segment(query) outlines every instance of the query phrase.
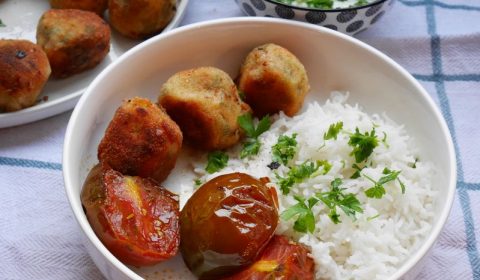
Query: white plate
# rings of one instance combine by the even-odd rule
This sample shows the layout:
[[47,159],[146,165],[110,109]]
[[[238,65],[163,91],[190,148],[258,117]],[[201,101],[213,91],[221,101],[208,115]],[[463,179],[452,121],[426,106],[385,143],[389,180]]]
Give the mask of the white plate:
[[[138,45],[108,67],[88,88],[73,112],[65,136],[63,159],[63,170],[66,192],[75,216],[85,236],[87,250],[98,267],[108,279],[192,279],[180,256],[155,266],[138,268],[126,266],[111,254],[94,233],[82,209],[80,191],[87,173],[97,161],[97,147],[116,109],[123,99],[135,96],[141,96],[156,100],[161,86],[167,78],[178,71],[194,67],[209,65],[223,69],[233,77],[237,75],[241,63],[246,54],[254,47],[267,42],[277,43],[292,51],[304,64],[310,77],[311,89],[306,102],[315,100],[323,103],[332,90],[350,91],[350,104],[359,103],[368,114],[388,112],[388,116],[398,123],[404,124],[407,132],[417,140],[421,158],[436,163],[438,174],[433,182],[439,190],[432,229],[424,242],[389,279],[414,279],[428,251],[438,236],[446,220],[453,201],[456,178],[455,154],[451,137],[440,112],[428,94],[411,75],[385,55],[358,40],[328,29],[292,21],[256,17],[252,18],[232,18],[194,24],[179,28]],[[193,179],[188,177],[192,168],[188,152],[185,149],[175,168],[163,185],[176,193],[181,193],[181,182],[191,184]]]
[[[125,38],[112,29],[111,48],[109,54],[100,65],[90,70],[62,80],[49,80],[39,98],[39,103],[29,108],[14,112],[8,113],[0,113],[0,128],[8,127],[27,123],[46,118],[66,111],[74,107],[77,101],[85,89],[96,76],[112,62],[129,49],[140,42]],[[0,18],[7,27],[0,27],[0,39],[25,39],[36,43],[36,29],[39,18],[50,6],[48,0],[0,0]],[[187,4],[189,0],[177,0],[177,13],[173,19],[163,32],[168,31],[178,26],[182,19],[185,13]]]

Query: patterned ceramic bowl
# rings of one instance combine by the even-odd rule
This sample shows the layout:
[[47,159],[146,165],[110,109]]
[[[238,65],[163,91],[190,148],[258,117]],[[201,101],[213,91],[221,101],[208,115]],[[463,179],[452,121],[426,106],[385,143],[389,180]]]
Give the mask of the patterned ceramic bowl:
[[348,8],[334,9],[323,9],[299,7],[280,3],[273,0],[234,0],[245,13],[250,16],[256,16],[275,17],[306,22],[322,26],[350,35],[355,35],[365,30],[380,19],[391,7],[395,0],[378,0],[362,6]]

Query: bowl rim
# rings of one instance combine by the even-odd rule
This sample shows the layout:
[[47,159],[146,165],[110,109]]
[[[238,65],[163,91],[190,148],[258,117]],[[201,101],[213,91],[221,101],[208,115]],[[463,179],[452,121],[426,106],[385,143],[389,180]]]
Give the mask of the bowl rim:
[[310,7],[302,7],[288,4],[275,1],[276,0],[263,0],[263,1],[276,5],[287,7],[291,9],[295,9],[299,10],[308,11],[321,12],[328,13],[339,12],[343,12],[361,9],[368,8],[384,2],[391,1],[395,1],[393,0],[377,0],[367,4],[359,6],[342,8],[334,9],[326,9]]
[[94,94],[94,90],[111,71],[130,57],[138,54],[145,46],[157,43],[182,33],[209,27],[232,25],[249,25],[256,26],[260,24],[269,25],[288,25],[303,29],[307,29],[337,37],[369,52],[380,58],[397,71],[414,86],[420,98],[424,100],[433,112],[433,117],[441,128],[443,137],[447,145],[447,153],[451,163],[449,172],[450,178],[447,186],[445,204],[438,216],[438,220],[423,243],[402,265],[389,279],[399,279],[413,269],[432,247],[446,223],[453,204],[455,194],[457,173],[456,155],[451,134],[440,110],[433,100],[417,80],[395,61],[375,48],[357,39],[321,26],[300,22],[276,18],[254,17],[231,17],[200,22],[180,27],[168,32],[160,34],[149,39],[132,48],[102,71],[89,86],[72,112],[65,134],[62,159],[64,184],[66,195],[75,218],[89,243],[112,265],[126,276],[132,279],[144,279],[118,260],[103,244],[94,232],[85,215],[80,201],[73,191],[74,179],[72,175],[71,153],[74,149],[71,143],[75,127],[82,118],[81,113],[84,109],[84,105],[89,97]]

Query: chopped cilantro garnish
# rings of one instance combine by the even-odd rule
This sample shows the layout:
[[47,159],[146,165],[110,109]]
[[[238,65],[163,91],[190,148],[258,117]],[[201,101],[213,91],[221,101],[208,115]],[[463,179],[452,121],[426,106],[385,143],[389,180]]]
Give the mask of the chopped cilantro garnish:
[[195,179],[194,182],[196,186],[200,186],[202,183],[203,182],[199,179]]
[[226,167],[229,159],[228,155],[221,151],[215,151],[208,154],[208,161],[207,165],[205,169],[207,172],[211,174],[216,172]]
[[312,207],[320,200],[314,197],[309,198],[306,202],[305,198],[298,196],[293,197],[299,202],[281,213],[280,217],[284,220],[289,220],[294,217],[296,217],[294,224],[294,230],[299,232],[306,233],[307,231],[311,233],[315,230],[315,219],[314,215],[312,211]]
[[0,27],[6,27],[6,26],[0,18]]
[[365,132],[365,134],[360,133],[358,127],[355,129],[355,133],[350,135],[350,139],[348,143],[353,149],[350,155],[354,155],[356,163],[359,163],[367,159],[373,152],[374,148],[378,146],[378,140],[375,134],[375,128],[373,128],[371,132]]
[[360,202],[353,193],[346,194],[343,192],[346,188],[339,188],[343,181],[339,178],[337,178],[331,182],[331,189],[329,192],[317,193],[316,196],[330,209],[329,216],[333,223],[337,224],[341,222],[339,218],[340,217],[337,211],[337,207],[343,210],[343,212],[354,220],[356,219],[356,212],[363,213],[363,210],[360,205]]
[[300,183],[309,178],[317,171],[322,164],[320,161],[314,162],[305,162],[300,165],[293,166],[288,172],[286,177],[282,177],[277,174],[276,173],[277,181],[280,186],[280,188],[285,195],[289,193],[292,186],[296,183]]
[[295,156],[297,149],[296,133],[295,133],[290,137],[285,135],[279,136],[277,142],[272,148],[273,159],[276,161],[281,163],[285,165]]
[[249,156],[258,154],[261,144],[258,138],[260,135],[269,129],[271,124],[270,120],[268,116],[263,117],[259,122],[255,128],[254,123],[251,113],[248,113],[238,117],[237,121],[240,127],[246,132],[247,138],[243,146],[240,156],[242,159]]
[[401,187],[402,193],[405,193],[405,187],[398,177],[398,175],[402,172],[400,171],[394,171],[387,169],[389,168],[384,168],[383,172],[381,173],[385,175],[386,176],[382,176],[378,181],[376,181],[370,177],[364,174],[362,175],[369,180],[374,183],[374,186],[366,190],[365,193],[369,198],[375,198],[379,199],[383,197],[383,196],[386,192],[384,186],[387,183],[396,180],[399,182]]
[[338,133],[340,132],[343,127],[343,122],[338,122],[330,125],[328,131],[323,135],[324,140],[328,140],[333,138],[333,139],[337,140]]
[[353,168],[356,170],[351,176],[350,179],[355,179],[360,177],[361,175],[360,171],[361,172],[365,167],[364,165],[364,167],[360,167],[356,164],[353,164],[352,167]]

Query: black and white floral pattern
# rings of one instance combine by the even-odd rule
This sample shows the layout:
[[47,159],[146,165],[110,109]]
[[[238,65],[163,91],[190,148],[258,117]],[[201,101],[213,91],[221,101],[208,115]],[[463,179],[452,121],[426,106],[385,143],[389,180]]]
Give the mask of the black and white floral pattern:
[[377,22],[386,12],[391,6],[395,0],[380,0],[363,7],[351,8],[335,10],[321,10],[295,7],[275,2],[274,0],[235,0],[241,9],[249,16],[256,16],[277,17],[285,19],[290,19],[307,22],[313,24],[320,25],[350,35],[355,35],[365,30],[371,25]]

